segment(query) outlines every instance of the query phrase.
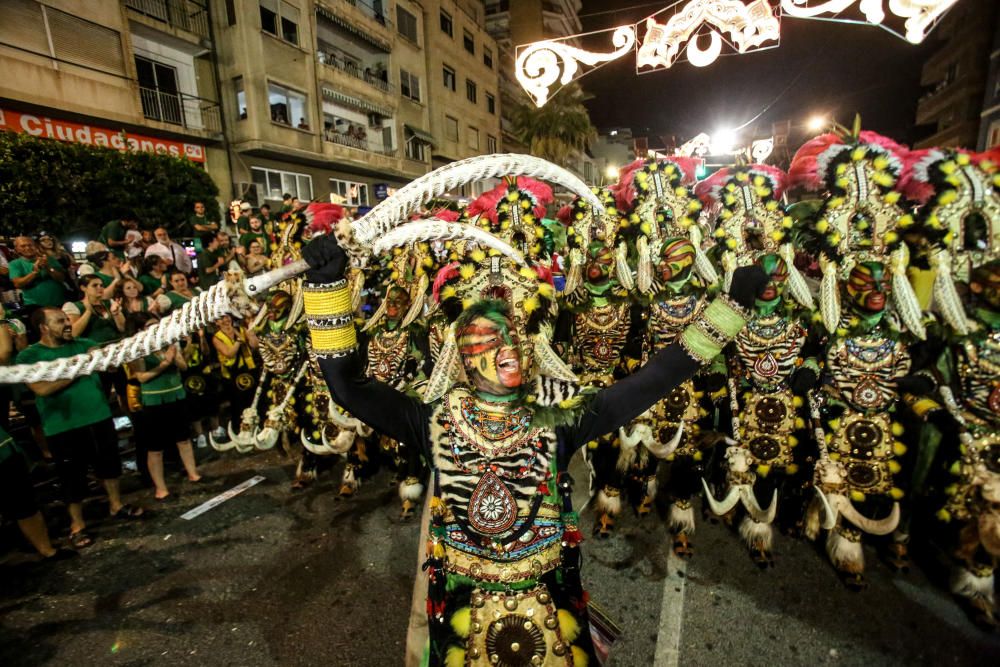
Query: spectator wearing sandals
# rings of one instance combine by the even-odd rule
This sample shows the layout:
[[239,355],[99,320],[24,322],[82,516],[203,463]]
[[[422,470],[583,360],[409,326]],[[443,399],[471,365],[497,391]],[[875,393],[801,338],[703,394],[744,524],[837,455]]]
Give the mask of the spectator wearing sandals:
[[[141,384],[142,430],[139,435],[144,441],[147,451],[148,470],[155,487],[155,499],[164,500],[171,495],[164,476],[163,451],[175,443],[189,480],[197,483],[201,478],[197,469],[190,434],[190,417],[181,372],[187,370],[184,354],[174,344],[129,364],[129,371]],[[136,331],[156,325],[156,319],[145,313],[136,313],[130,317]]]
[[[143,509],[122,503],[118,484],[122,469],[116,433],[109,404],[98,377],[92,374],[69,380],[41,381],[26,384],[37,397],[37,406],[48,445],[55,458],[57,474],[66,500],[70,519],[70,542],[78,549],[93,543],[87,532],[81,504],[88,493],[88,468],[93,466],[108,495],[110,517],[132,520],[143,515]],[[75,338],[72,327],[65,313],[59,309],[47,307],[37,310],[32,316],[32,325],[39,331],[40,341],[23,350],[17,357],[17,363],[26,364],[64,358],[84,353],[97,346],[96,341]]]

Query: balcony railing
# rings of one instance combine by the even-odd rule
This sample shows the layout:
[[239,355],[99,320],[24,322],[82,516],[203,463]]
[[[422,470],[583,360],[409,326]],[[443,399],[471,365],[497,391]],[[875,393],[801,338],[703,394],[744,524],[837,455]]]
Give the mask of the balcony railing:
[[391,26],[391,22],[388,17],[386,12],[384,3],[371,0],[341,0],[341,1],[358,9],[363,14],[374,20],[382,25]]
[[140,86],[139,91],[144,117],[148,119],[181,126],[187,129],[202,130],[214,133],[221,132],[220,108],[218,103],[182,93],[159,90]]
[[369,68],[364,68],[334,52],[317,50],[317,58],[319,62],[337,69],[383,92],[389,92],[390,86],[386,70],[374,71]]
[[163,22],[173,27],[193,33],[203,38],[209,38],[208,11],[204,4],[191,0],[125,0],[126,6],[146,16]]
[[387,147],[370,142],[366,139],[360,138],[330,129],[328,129],[324,131],[324,140],[353,148],[372,153],[393,157],[397,157],[397,152],[395,148]]

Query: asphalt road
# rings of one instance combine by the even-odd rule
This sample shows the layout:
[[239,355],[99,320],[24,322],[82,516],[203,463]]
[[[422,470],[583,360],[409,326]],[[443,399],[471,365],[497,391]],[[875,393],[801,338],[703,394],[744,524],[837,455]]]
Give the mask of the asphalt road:
[[[35,565],[10,525],[3,530],[0,560],[0,665],[142,666],[147,665],[376,666],[401,664],[418,543],[418,525],[397,521],[398,500],[385,475],[369,482],[351,502],[336,499],[337,469],[303,492],[289,492],[292,466],[276,452],[245,456],[229,453],[202,465],[208,482],[197,486],[176,480],[177,500],[151,508],[155,513],[142,523],[114,523],[99,519],[107,507],[96,501],[86,507],[98,542],[73,561]],[[869,590],[859,594],[846,592],[814,546],[779,536],[776,568],[762,572],[753,565],[733,532],[722,525],[699,524],[694,560],[683,564],[672,557],[662,514],[641,521],[628,514],[611,540],[588,539],[584,575],[593,599],[622,627],[623,635],[612,651],[612,666],[791,665],[1000,665],[1000,637],[977,630],[945,593],[919,571],[895,577],[869,553]],[[190,521],[179,515],[259,473],[266,480]],[[45,510],[55,531],[66,530],[60,509]],[[151,492],[137,490],[129,500],[151,499]]]

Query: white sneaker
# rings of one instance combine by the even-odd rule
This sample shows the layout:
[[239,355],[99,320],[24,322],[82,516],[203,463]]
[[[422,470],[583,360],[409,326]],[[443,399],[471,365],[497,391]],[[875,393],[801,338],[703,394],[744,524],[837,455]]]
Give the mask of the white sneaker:
[[212,435],[214,436],[217,441],[221,441],[228,440],[228,433],[225,428],[220,426],[212,431]]
[[208,447],[207,437],[202,433],[197,436],[196,441],[196,448],[204,448]]

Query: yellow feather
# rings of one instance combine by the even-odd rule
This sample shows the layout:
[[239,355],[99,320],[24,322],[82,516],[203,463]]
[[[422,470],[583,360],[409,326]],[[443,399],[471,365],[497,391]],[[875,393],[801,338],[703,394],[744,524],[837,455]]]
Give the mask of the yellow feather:
[[459,273],[462,280],[468,280],[474,276],[475,272],[475,266],[471,264],[464,264],[459,268]]
[[580,647],[573,646],[571,650],[573,657],[573,663],[574,667],[587,667],[589,663],[589,659],[586,653]]
[[560,608],[557,612],[561,636],[564,642],[571,643],[579,636],[580,630],[580,626],[578,622],[571,612]]
[[480,249],[475,249],[470,255],[472,260],[477,263],[482,262],[486,256],[484,252]]
[[453,614],[450,620],[451,627],[458,636],[464,639],[469,636],[471,619],[471,609],[468,607],[464,607]]
[[540,307],[540,302],[537,296],[532,296],[524,300],[523,305],[523,309],[526,314],[530,314],[536,310]]
[[464,648],[457,646],[449,646],[446,656],[446,667],[465,667],[465,660],[466,652]]

